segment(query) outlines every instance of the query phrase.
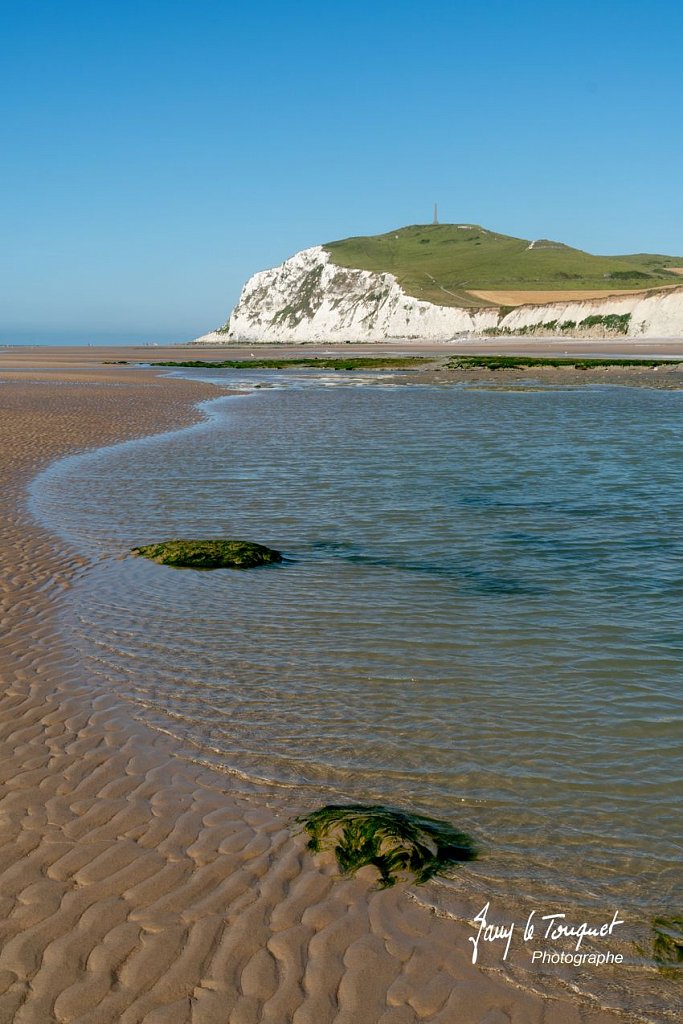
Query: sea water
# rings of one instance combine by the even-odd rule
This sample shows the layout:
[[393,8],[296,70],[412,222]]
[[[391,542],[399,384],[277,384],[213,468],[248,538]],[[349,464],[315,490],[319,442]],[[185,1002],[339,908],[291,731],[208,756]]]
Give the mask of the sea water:
[[[448,909],[448,886],[486,898],[597,911],[616,908],[640,922],[673,912],[680,891],[681,727],[683,664],[683,392],[593,386],[558,390],[528,385],[512,389],[410,385],[404,377],[204,371],[195,375],[245,392],[209,403],[204,422],[188,429],[61,460],[35,481],[31,501],[36,516],[91,559],[73,588],[62,624],[80,653],[89,681],[134,703],[137,714],[237,780],[290,788],[307,807],[340,800],[379,802],[448,819],[476,839],[481,857],[458,873],[434,901]],[[133,546],[176,537],[225,537],[255,540],[284,552],[284,564],[247,572],[186,572],[125,556]]]

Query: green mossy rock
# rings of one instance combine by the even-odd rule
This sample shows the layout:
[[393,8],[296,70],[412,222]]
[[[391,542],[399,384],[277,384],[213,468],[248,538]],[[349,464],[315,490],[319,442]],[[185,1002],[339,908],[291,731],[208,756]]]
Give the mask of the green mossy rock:
[[229,539],[191,540],[175,539],[159,543],[132,548],[132,554],[142,556],[161,564],[179,568],[190,568],[200,570],[209,570],[222,568],[245,569],[283,561],[281,553],[265,546],[249,542]]
[[655,961],[660,968],[680,968],[683,964],[683,917],[656,917],[653,922],[653,952]]
[[366,865],[374,865],[380,873],[379,888],[386,888],[401,880],[426,881],[443,868],[459,862],[473,860],[477,856],[475,844],[469,836],[456,830],[447,822],[388,808],[381,805],[328,805],[298,819],[310,837],[308,847],[314,852],[333,850],[342,874],[352,873]]

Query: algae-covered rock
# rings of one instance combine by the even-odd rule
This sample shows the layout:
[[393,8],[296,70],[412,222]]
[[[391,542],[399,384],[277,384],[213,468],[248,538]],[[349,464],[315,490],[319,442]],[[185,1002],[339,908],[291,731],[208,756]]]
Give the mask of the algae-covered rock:
[[403,879],[425,882],[445,866],[476,858],[476,848],[472,839],[446,822],[377,805],[328,805],[298,819],[310,836],[308,847],[314,852],[333,850],[341,873],[353,873],[362,866],[374,865],[380,873],[379,888],[386,888]]
[[179,568],[191,568],[201,570],[224,568],[243,569],[281,562],[283,557],[280,552],[259,544],[231,539],[217,539],[195,540],[174,539],[167,541],[133,548],[132,553],[149,559],[161,564]]
[[656,917],[653,922],[653,951],[655,962],[662,968],[681,968],[683,964],[683,917]]

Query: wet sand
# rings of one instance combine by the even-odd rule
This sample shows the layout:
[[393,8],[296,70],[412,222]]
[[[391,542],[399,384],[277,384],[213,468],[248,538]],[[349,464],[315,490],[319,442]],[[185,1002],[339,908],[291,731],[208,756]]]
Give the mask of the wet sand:
[[632,1018],[601,1011],[569,995],[555,1000],[522,991],[503,977],[470,964],[472,930],[419,908],[403,886],[377,892],[372,868],[342,880],[330,855],[313,858],[291,828],[291,809],[276,790],[244,795],[225,776],[194,764],[170,740],[135,721],[128,706],[112,696],[95,693],[80,676],[78,652],[64,648],[53,621],[73,576],[88,569],[81,557],[35,526],[25,510],[25,487],[34,474],[59,455],[193,422],[199,414],[194,403],[216,394],[213,388],[129,369],[101,367],[102,354],[30,350],[0,359],[0,463],[1,467],[0,614],[3,642],[0,658],[0,778],[0,1020],[20,1024],[79,1023],[214,1024],[258,1022],[308,1024],[408,1024],[419,1021],[471,1024],[601,1024]]
[[37,367],[50,368],[61,371],[67,368],[81,372],[112,368],[108,365],[124,361],[132,371],[133,364],[163,360],[204,359],[208,360],[262,358],[286,358],[298,356],[332,355],[344,357],[395,355],[400,353],[444,358],[453,355],[477,354],[555,356],[571,355],[587,358],[598,356],[618,357],[668,358],[683,357],[683,339],[573,338],[563,337],[479,338],[461,338],[443,343],[414,342],[410,340],[369,344],[259,344],[144,346],[64,346],[60,347],[16,346],[0,347],[0,370],[9,369],[32,371]]
[[439,384],[467,384],[474,387],[527,389],[532,390],[538,386],[556,388],[592,385],[606,385],[651,388],[662,390],[679,390],[683,388],[683,363],[663,363],[656,367],[624,366],[611,366],[583,369],[571,367],[535,366],[492,370],[485,367],[475,367],[463,369],[451,369],[433,364],[429,367],[411,372],[410,378],[403,378],[403,383]]

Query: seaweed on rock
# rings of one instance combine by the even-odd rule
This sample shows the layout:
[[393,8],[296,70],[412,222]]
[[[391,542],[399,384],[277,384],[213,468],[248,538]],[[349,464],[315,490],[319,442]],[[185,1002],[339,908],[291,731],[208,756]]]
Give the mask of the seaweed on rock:
[[230,539],[184,540],[176,539],[158,543],[136,547],[131,550],[134,555],[139,555],[161,564],[179,568],[191,568],[201,570],[208,570],[221,568],[244,569],[280,562],[283,560],[281,553],[260,544]]
[[652,928],[653,932],[653,952],[655,961],[661,969],[681,968],[683,964],[683,917],[656,917],[653,922]]
[[477,856],[474,842],[470,837],[454,828],[447,822],[378,805],[328,805],[298,819],[310,837],[308,847],[314,852],[333,850],[342,874],[349,874],[366,865],[374,865],[380,873],[379,888],[386,888],[403,879],[411,879],[418,883],[425,882],[443,868],[459,862],[472,860]]

